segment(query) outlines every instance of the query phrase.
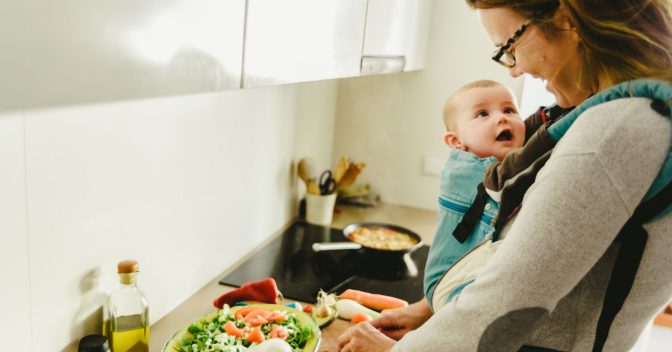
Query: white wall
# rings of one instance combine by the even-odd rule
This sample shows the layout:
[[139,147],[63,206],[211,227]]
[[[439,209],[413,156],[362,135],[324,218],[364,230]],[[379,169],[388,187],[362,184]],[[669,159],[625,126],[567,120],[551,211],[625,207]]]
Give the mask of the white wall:
[[368,165],[358,181],[371,183],[372,187],[380,192],[384,201],[436,210],[439,181],[438,177],[421,175],[421,163],[423,156],[445,157],[447,148],[443,143],[444,127],[441,118],[443,104],[448,95],[458,87],[473,80],[486,78],[498,80],[511,86],[518,95],[521,89],[522,80],[513,80],[505,69],[493,62],[490,57],[494,47],[481,28],[474,11],[468,8],[463,1],[442,0],[434,1],[428,46],[426,69],[422,71],[397,75],[375,76],[348,79],[340,81],[339,92],[334,156],[347,155],[358,161],[365,161]]
[[556,99],[554,95],[546,90],[546,81],[535,78],[529,75],[525,75],[523,87],[521,94],[521,102],[519,108],[520,115],[525,117],[529,116],[538,110],[539,106],[549,106],[555,104]]
[[149,301],[152,324],[269,236],[285,225],[295,213],[298,188],[294,168],[297,158],[310,151],[314,157],[331,158],[337,85],[333,80],[300,85],[156,99],[0,113],[0,270],[2,298],[0,302],[0,338],[3,351],[69,351],[83,335],[99,331],[101,322],[100,305],[107,291],[117,286],[116,262],[129,257],[140,261],[139,283]]

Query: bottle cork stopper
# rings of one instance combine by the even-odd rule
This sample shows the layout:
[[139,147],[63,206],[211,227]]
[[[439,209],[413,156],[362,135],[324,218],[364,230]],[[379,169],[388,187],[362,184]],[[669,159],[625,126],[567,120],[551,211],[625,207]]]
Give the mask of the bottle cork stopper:
[[118,263],[118,273],[125,273],[125,274],[137,272],[139,271],[139,266],[137,261],[135,260],[125,260]]

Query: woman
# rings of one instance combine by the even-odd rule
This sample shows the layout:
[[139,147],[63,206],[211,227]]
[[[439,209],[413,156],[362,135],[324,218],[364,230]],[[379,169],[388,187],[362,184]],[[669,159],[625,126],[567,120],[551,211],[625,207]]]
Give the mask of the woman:
[[[565,134],[527,192],[521,209],[503,231],[504,240],[480,277],[456,299],[433,314],[424,300],[404,308],[383,312],[383,316],[371,323],[355,325],[338,338],[340,351],[507,351],[528,350],[590,351],[596,343],[596,328],[602,309],[602,304],[619,245],[614,240],[657,176],[668,154],[671,136],[670,119],[651,109],[651,99],[626,98],[604,103],[586,110]],[[577,106],[593,95],[621,82],[645,78],[672,82],[672,2],[668,0],[620,0],[600,1],[578,0],[466,0],[476,10],[482,25],[497,48],[493,59],[507,68],[514,78],[524,73],[543,79],[561,107]],[[614,319],[602,344],[604,351],[628,351],[646,325],[672,296],[672,271],[668,269],[672,254],[672,215],[667,214],[647,223],[648,239],[632,288]]]

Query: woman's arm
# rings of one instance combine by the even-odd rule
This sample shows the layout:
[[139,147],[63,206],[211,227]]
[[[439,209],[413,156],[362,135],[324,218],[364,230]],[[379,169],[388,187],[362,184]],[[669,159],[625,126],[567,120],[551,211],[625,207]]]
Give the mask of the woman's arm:
[[387,351],[391,348],[395,341],[401,338],[408,332],[422,325],[425,321],[431,317],[432,313],[426,300],[422,300],[402,308],[383,310],[380,318],[371,321],[370,324],[358,324],[351,327],[340,336],[337,341],[339,345],[339,351],[347,352],[354,351],[365,351],[369,352],[380,351]]
[[371,321],[371,325],[379,330],[384,334],[393,339],[398,340],[402,338],[408,332],[417,328],[427,321],[431,317],[432,312],[426,299],[423,299],[406,307],[395,309],[386,310],[382,311],[381,317]]
[[536,329],[555,308],[558,301],[568,294],[604,254],[655,178],[667,154],[670,138],[670,121],[649,109],[650,100],[633,98],[606,103],[586,111],[558,144],[553,154],[526,195],[521,211],[506,233],[506,237],[480,277],[454,301],[443,308],[418,329],[409,333],[394,346],[394,351],[515,351],[530,339]]

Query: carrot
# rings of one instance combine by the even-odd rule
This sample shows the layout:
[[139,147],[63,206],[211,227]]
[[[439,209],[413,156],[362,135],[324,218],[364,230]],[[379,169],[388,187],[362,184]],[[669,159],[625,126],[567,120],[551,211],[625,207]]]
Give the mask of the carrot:
[[347,289],[338,297],[341,299],[347,299],[355,301],[366,307],[377,310],[396,308],[407,306],[408,302],[404,300],[386,295],[374,294],[362,291],[351,289]]
[[351,318],[351,322],[355,324],[372,320],[372,317],[369,315],[365,313],[357,313]]
[[255,343],[253,342],[259,343],[263,342],[265,338],[259,326],[252,329],[252,331],[246,336],[245,340],[251,343]]

